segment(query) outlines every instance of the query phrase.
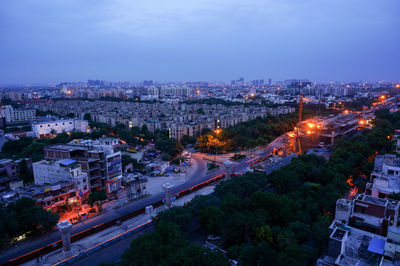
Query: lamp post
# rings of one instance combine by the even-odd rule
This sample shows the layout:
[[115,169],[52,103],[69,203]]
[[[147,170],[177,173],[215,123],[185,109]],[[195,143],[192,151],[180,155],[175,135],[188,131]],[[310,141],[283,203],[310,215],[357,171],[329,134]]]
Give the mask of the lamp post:
[[[215,147],[216,152],[214,158],[214,162],[216,165],[216,159],[217,153],[218,143],[217,141]],[[222,129],[218,128],[214,131],[216,134],[217,135],[222,131],[220,130]],[[218,141],[218,139],[216,140]]]

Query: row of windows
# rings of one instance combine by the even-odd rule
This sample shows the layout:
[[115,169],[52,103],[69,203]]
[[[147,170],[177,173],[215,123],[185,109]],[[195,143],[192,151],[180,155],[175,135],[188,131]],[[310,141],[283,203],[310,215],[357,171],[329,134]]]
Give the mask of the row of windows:
[[[46,125],[49,127],[50,127],[50,124]],[[65,125],[64,121],[62,124],[63,125]],[[72,122],[69,122],[69,124],[72,124]],[[58,126],[58,124],[55,124],[55,126]],[[42,127],[42,125],[39,126]]]

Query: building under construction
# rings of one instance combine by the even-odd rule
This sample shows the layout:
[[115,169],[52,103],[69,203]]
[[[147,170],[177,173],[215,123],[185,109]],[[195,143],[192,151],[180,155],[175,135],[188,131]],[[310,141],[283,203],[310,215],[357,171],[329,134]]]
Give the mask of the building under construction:
[[346,111],[337,115],[331,115],[327,117],[317,117],[302,121],[298,123],[297,128],[299,131],[299,138],[302,149],[307,150],[307,146],[331,145],[339,138],[345,136],[354,134],[360,129],[368,126],[372,118],[371,115],[367,115],[359,112],[352,112]]

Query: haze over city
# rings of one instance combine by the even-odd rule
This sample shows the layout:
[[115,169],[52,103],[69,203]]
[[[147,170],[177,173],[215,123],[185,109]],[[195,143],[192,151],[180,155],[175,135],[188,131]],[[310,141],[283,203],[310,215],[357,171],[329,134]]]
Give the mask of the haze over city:
[[246,1],[229,0],[171,1],[124,1],[120,0],[60,1],[2,0],[0,4],[0,32],[1,36],[0,63],[0,84],[56,83],[66,81],[83,81],[89,79],[100,79],[114,81],[133,81],[147,79],[162,81],[227,81],[240,76],[250,79],[270,78],[277,80],[292,78],[306,78],[317,81],[360,81],[395,80],[399,78],[400,51],[399,46],[400,2],[396,0],[374,1],[325,1],[316,0],[298,1],[291,0],[275,1],[250,0]]
[[0,265],[69,265],[260,266],[399,266],[400,260],[400,0],[196,0],[0,0]]

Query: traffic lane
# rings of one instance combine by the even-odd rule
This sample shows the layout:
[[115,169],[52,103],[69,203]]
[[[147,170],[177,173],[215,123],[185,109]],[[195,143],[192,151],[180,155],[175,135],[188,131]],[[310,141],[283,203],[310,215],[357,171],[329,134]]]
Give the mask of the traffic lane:
[[142,231],[127,238],[122,240],[91,255],[71,265],[79,266],[98,265],[101,263],[114,263],[120,260],[123,253],[129,248],[132,241],[133,240],[143,234],[154,231],[154,227],[149,227]]

